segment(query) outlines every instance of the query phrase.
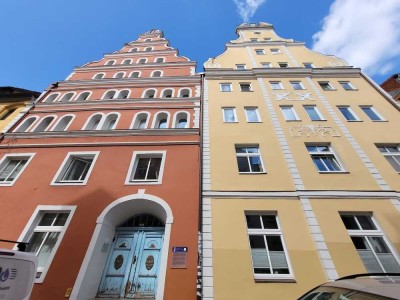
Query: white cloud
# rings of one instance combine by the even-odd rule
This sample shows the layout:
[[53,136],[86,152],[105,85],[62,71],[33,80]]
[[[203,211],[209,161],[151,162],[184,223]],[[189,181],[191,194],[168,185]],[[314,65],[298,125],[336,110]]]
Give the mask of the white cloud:
[[233,0],[237,8],[237,10],[239,14],[243,20],[243,22],[248,22],[251,17],[255,14],[257,10],[266,0]]
[[312,49],[327,54],[333,54],[348,61],[350,65],[361,68],[365,71],[372,75],[377,74],[388,73],[397,63],[397,68],[400,68],[400,0],[335,0],[330,9],[329,15],[324,18],[322,29],[313,36],[314,43]]

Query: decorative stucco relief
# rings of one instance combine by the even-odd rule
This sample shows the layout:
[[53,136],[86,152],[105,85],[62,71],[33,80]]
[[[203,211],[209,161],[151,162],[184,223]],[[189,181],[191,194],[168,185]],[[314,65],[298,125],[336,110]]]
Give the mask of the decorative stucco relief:
[[274,96],[277,101],[285,100],[294,101],[311,100],[315,100],[310,92],[280,92],[278,93],[273,93]]
[[295,137],[306,136],[308,137],[313,136],[311,137],[318,136],[325,136],[340,137],[340,135],[337,131],[336,129],[331,126],[313,125],[299,125],[297,126],[293,126],[289,128],[290,134]]

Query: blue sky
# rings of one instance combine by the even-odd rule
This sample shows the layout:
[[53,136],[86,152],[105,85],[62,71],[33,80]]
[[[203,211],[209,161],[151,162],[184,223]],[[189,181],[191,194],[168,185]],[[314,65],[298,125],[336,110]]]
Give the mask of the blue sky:
[[[1,0],[0,5],[0,86],[13,86],[41,91],[54,82],[65,79],[74,68],[87,62],[101,58],[103,54],[120,49],[125,43],[136,39],[140,33],[156,28],[163,30],[172,47],[179,48],[180,54],[198,62],[198,71],[202,71],[202,64],[210,57],[216,56],[223,52],[225,42],[236,38],[235,27],[247,17],[251,23],[261,21],[272,23],[280,36],[306,42],[307,46],[328,54],[335,54],[348,60],[352,66],[360,66],[379,84],[390,75],[400,71],[400,0],[394,0],[231,0],[18,0]],[[238,8],[242,7],[241,15]]]

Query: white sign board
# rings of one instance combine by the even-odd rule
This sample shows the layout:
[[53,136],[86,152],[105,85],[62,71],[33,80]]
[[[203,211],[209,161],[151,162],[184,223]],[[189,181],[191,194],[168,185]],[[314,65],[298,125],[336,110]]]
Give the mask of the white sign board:
[[27,253],[4,249],[0,249],[0,300],[28,300],[35,280],[37,265],[37,258],[35,255]]

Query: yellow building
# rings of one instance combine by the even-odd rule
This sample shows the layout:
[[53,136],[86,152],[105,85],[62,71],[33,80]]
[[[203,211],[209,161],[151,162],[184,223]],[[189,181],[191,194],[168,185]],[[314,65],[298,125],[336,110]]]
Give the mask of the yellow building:
[[400,118],[399,109],[381,88],[359,69],[348,66],[345,61],[333,56],[321,54],[306,48],[304,43],[279,37],[269,23],[241,24],[236,31],[239,39],[226,43],[226,52],[205,62],[203,117],[203,228],[202,271],[203,299],[296,299],[315,285],[350,274],[368,272],[399,272],[400,226],[400,132]]
[[36,98],[41,94],[38,92],[28,90],[9,86],[4,86],[0,88],[0,132],[4,132],[19,120],[22,115],[28,111]]

